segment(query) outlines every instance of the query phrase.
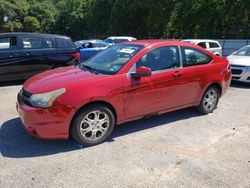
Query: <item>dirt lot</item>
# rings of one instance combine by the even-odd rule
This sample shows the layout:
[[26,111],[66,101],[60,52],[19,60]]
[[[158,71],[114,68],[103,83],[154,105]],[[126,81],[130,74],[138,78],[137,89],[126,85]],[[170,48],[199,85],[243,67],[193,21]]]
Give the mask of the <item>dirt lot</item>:
[[245,86],[234,84],[220,102],[218,109],[212,114],[203,117],[193,109],[186,109],[151,118],[128,123],[118,127],[108,142],[94,147],[82,148],[70,141],[46,141],[33,138],[26,134],[18,117],[15,108],[16,95],[22,86],[0,87],[0,187],[75,187],[233,187],[250,187],[250,86]]

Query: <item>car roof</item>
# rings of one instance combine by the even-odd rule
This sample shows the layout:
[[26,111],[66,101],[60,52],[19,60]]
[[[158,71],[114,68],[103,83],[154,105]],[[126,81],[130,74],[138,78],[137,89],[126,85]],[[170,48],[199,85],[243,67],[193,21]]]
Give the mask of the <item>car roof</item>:
[[136,38],[129,36],[112,36],[110,37],[106,38],[108,39],[136,39]]
[[38,33],[24,32],[23,32],[12,32],[8,33],[2,33],[1,32],[0,37],[3,36],[19,36],[26,35],[39,36],[52,37],[65,38],[69,38],[71,37],[55,34]]
[[78,42],[83,43],[89,42],[96,43],[96,42],[105,43],[106,45],[106,42],[102,40],[96,39],[89,39],[87,40],[79,40],[74,42]]
[[[172,39],[168,40],[158,39],[160,40],[142,40],[128,41],[120,43],[122,44],[131,44],[144,46],[148,46],[160,44],[169,44],[176,45],[185,44],[185,45],[189,43],[183,42],[179,40]],[[192,43],[191,45],[193,46]]]
[[185,39],[181,41],[188,42],[196,43],[203,42],[213,42],[217,43],[219,42],[215,40],[205,39]]
[[118,44],[126,44],[137,45],[145,47],[151,47],[155,46],[164,47],[164,45],[172,46],[170,45],[177,46],[183,46],[193,48],[200,49],[198,50],[205,51],[212,56],[214,55],[210,52],[199,46],[192,43],[188,43],[178,39],[172,39],[166,40],[160,39],[158,40],[140,40],[128,41],[120,43]]

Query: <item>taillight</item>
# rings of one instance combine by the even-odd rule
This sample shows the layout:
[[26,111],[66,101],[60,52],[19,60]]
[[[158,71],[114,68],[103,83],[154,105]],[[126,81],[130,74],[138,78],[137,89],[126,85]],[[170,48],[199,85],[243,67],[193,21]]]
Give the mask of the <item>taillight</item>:
[[71,53],[73,54],[70,54],[68,55],[77,59],[80,59],[80,53]]

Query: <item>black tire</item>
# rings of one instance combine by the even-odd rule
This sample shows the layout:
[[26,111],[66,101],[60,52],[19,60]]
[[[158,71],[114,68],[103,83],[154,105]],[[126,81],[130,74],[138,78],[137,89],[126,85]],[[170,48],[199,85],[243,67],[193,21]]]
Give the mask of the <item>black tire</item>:
[[[99,144],[104,142],[111,134],[112,133],[115,126],[115,117],[112,111],[106,106],[98,104],[93,104],[95,105],[88,106],[79,111],[72,122],[70,132],[72,137],[76,142],[85,146],[91,146]],[[106,118],[107,120],[108,118],[108,128],[106,128],[106,132],[101,135],[99,139],[98,136],[98,132],[100,136],[101,131],[96,131],[98,124],[94,125],[89,125],[92,123],[82,123],[82,121],[89,121],[85,118],[91,119],[91,115],[93,116],[97,112],[101,113],[97,116],[100,116],[100,114]],[[90,129],[88,128],[92,126],[97,126],[95,127],[96,129],[94,130],[89,130],[89,132],[82,133],[81,130],[86,129]],[[94,141],[92,138],[93,134],[97,137]],[[102,127],[107,125],[103,124],[99,126]],[[90,135],[91,133],[90,138],[87,138],[89,133]],[[107,115],[103,115],[101,114],[105,114]],[[84,125],[86,124],[87,126]]]
[[[217,107],[218,101],[219,103],[220,93],[217,87],[215,86],[210,86],[205,92],[201,100],[199,106],[198,104],[197,109],[200,113],[204,114],[208,114],[213,112]],[[216,99],[213,99],[212,100],[208,102],[206,101],[210,99],[209,97],[213,92],[215,97],[216,95]],[[211,98],[213,98],[212,96]],[[210,108],[209,106],[210,104]],[[213,100],[213,103],[212,101]]]

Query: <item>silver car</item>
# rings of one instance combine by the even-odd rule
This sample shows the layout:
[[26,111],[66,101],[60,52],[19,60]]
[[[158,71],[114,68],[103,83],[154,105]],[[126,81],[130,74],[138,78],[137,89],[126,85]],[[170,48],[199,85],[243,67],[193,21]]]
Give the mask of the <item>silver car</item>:
[[240,49],[227,57],[231,66],[232,74],[232,80],[240,81],[241,82],[250,83],[250,45],[249,45]]
[[215,55],[218,56],[222,56],[222,48],[219,42],[215,40],[201,39],[186,39],[181,41],[188,42],[189,42],[200,46],[211,52]]

